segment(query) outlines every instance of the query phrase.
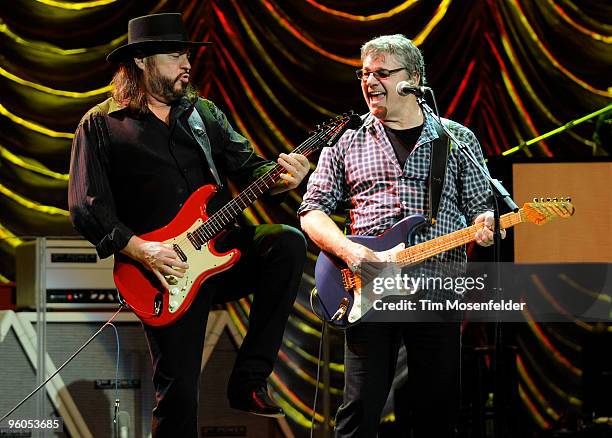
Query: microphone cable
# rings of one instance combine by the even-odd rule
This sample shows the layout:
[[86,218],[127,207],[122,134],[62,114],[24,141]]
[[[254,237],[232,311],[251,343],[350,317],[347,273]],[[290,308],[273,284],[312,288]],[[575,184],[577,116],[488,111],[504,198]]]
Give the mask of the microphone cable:
[[114,406],[113,423],[114,427],[113,428],[115,432],[115,437],[119,437],[118,422],[117,420],[118,416],[120,403],[119,392],[119,369],[120,347],[120,340],[116,326],[112,322],[108,321],[105,325],[111,326],[114,330],[116,341],[116,353],[115,376],[115,399]]
[[115,330],[117,345],[116,372],[115,385],[115,393],[116,397],[115,404],[115,419],[112,421],[116,421],[116,414],[118,410],[118,375],[119,353],[119,336],[116,327],[111,323],[125,307],[120,306],[118,310],[113,314],[109,320],[100,327],[96,333],[95,333],[80,347],[54,372],[14,407],[8,412],[0,418],[0,424],[3,421],[13,413],[42,388],[54,377],[84,349],[108,326],[112,326]]
[[[316,382],[314,398],[311,419],[310,438],[315,437],[313,436],[316,418],[316,411],[318,394],[320,382],[320,374],[322,355],[322,351],[324,335],[326,327],[326,321],[322,321],[321,335],[319,344],[317,364]],[[324,426],[327,427],[327,425]]]

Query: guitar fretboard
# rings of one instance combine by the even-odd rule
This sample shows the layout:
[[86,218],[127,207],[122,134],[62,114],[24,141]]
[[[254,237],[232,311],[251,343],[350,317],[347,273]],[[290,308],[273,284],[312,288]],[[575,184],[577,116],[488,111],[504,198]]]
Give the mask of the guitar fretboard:
[[[420,243],[400,251],[396,255],[396,262],[403,266],[419,263],[438,254],[463,245],[475,240],[475,235],[478,230],[483,227],[483,223],[479,223],[426,242]],[[500,227],[504,229],[512,227],[520,223],[525,221],[524,214],[524,209],[520,208],[518,212],[514,213],[508,213],[500,217]]]
[[[236,197],[208,218],[206,222],[194,231],[189,238],[196,247],[205,243],[217,235],[236,219],[239,215],[265,192],[275,185],[279,177],[285,170],[281,165],[275,164],[266,173],[253,182]],[[324,146],[332,145],[344,131],[354,114],[350,113],[337,119],[329,124],[324,126],[296,148],[293,152],[307,156]]]

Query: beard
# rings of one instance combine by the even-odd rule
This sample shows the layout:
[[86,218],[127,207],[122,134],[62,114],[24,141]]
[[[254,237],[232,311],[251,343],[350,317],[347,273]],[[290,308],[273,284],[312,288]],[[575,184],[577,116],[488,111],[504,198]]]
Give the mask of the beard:
[[162,99],[161,100],[170,104],[177,102],[184,97],[186,97],[191,100],[197,96],[197,91],[191,83],[183,83],[180,79],[185,72],[180,73],[176,78],[172,79],[162,75],[156,65],[152,65],[149,71],[148,80],[148,85],[152,94]]

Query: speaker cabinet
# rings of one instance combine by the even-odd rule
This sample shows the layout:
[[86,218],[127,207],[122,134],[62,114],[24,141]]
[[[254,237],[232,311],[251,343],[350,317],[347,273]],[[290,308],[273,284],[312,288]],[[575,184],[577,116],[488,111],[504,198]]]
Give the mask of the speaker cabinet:
[[[49,418],[59,416],[63,418],[65,434],[55,436],[88,437],[113,437],[113,416],[115,400],[116,337],[112,326],[107,328],[65,367],[46,387],[47,401],[41,402],[36,395],[10,418]],[[115,323],[120,343],[119,370],[119,411],[125,411],[130,418],[129,438],[148,436],[154,397],[151,381],[151,367],[147,345],[141,325],[132,315],[122,314]],[[2,391],[0,395],[0,411],[6,412],[37,386],[36,369],[39,365],[37,356],[36,323],[36,312],[3,312],[3,323],[8,329],[0,344]],[[48,376],[54,372],[66,359],[92,336],[111,315],[106,313],[61,313],[47,313],[46,334],[47,342],[45,368]]]
[[[18,409],[10,418],[16,419],[61,417],[64,422],[64,433],[48,433],[44,436],[69,437],[112,437],[115,396],[116,340],[113,327],[107,328],[93,341],[42,390],[43,396],[35,396]],[[203,374],[201,380],[199,422],[201,437],[221,437],[276,438],[294,436],[286,421],[259,417],[231,409],[226,398],[226,386],[237,352],[237,346],[242,340],[225,311],[215,311],[210,314],[202,363]],[[125,438],[150,437],[151,413],[154,401],[154,392],[151,380],[151,363],[147,344],[140,321],[129,312],[120,313],[114,323],[117,329],[120,343],[119,374],[119,387],[120,409],[124,418],[129,417],[129,431]],[[37,357],[36,312],[0,311],[0,415],[6,413],[38,385],[36,370],[40,363]],[[111,312],[48,312],[46,316],[46,352],[45,368],[48,376],[93,335],[110,318]]]

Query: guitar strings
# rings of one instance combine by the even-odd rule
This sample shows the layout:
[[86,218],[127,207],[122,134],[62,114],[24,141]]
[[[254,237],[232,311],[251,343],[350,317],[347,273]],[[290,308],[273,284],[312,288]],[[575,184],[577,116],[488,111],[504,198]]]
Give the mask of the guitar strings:
[[[282,166],[276,164],[267,171],[259,178],[252,183],[235,198],[222,208],[209,217],[204,223],[197,228],[190,234],[197,237],[199,243],[203,245],[218,233],[224,229],[226,225],[250,203],[249,198],[257,197],[267,190],[275,183],[277,178],[282,172]],[[350,122],[350,114],[337,117],[334,121],[328,122],[296,148],[293,152],[308,155],[318,149],[320,144],[324,142],[333,142],[343,132],[344,128]],[[184,237],[174,242],[174,244],[180,245],[191,244],[194,248],[198,249],[188,237]],[[262,190],[261,186],[262,181],[266,185]],[[242,209],[240,203],[245,206]]]
[[[440,253],[457,247],[475,240],[474,235],[477,230],[483,228],[483,224],[475,224],[466,228],[454,232],[444,236],[440,236],[441,242],[434,247],[431,242],[424,242],[410,247],[400,251],[400,257],[398,257],[397,262],[410,264],[419,262],[427,259]],[[515,225],[522,222],[521,214],[523,209],[516,213],[509,213],[501,217],[501,222],[504,229]]]
[[[227,222],[228,218],[224,210],[232,209],[235,215],[243,210],[241,209],[236,212],[235,207],[240,201],[244,202],[242,198],[250,192],[252,196],[255,195],[253,191],[258,184],[256,184],[267,179],[269,181],[272,173],[280,166],[278,165],[270,169],[257,180],[246,188],[238,197],[231,201],[222,209],[209,217],[206,222],[196,229],[192,235],[196,235],[203,244],[217,233],[223,229],[225,225],[219,224],[219,219],[224,218]],[[301,149],[307,149],[310,147],[309,142],[311,143],[316,140],[312,136],[295,149],[298,151]],[[187,240],[183,239],[175,243],[181,245],[188,242]],[[319,135],[323,132],[318,132],[317,135]],[[215,230],[215,225],[219,229]],[[230,218],[233,216],[229,213]]]
[[[204,224],[196,230],[196,234],[202,239],[208,240],[224,228],[235,215],[240,213],[250,202],[248,197],[249,193],[253,197],[260,195],[274,184],[282,171],[282,166],[277,164],[269,170],[257,180],[251,184],[235,198],[224,207],[217,212],[210,216]],[[322,130],[312,136],[294,150],[294,152],[308,154],[317,149],[319,144],[327,138],[327,141],[332,140],[349,121],[349,118],[345,117],[331,126],[325,126],[326,130]],[[260,185],[263,181],[267,185],[262,189]],[[228,209],[232,210],[226,217],[225,215]],[[209,231],[210,236],[205,233]],[[256,194],[254,190],[259,191]]]
[[[474,240],[474,232],[483,227],[483,224],[475,224],[464,229],[456,231],[445,236],[440,236],[442,243],[432,246],[431,242],[424,242],[410,247],[400,251],[400,255],[397,260],[400,264],[411,264],[420,262],[438,254],[465,244]],[[538,224],[554,216],[565,217],[572,214],[572,210],[563,202],[559,203],[553,202],[540,203],[533,203],[527,204],[529,208],[533,208],[539,213],[545,218],[534,221]],[[518,212],[505,214],[500,219],[503,230],[525,221],[528,215],[523,207]]]

